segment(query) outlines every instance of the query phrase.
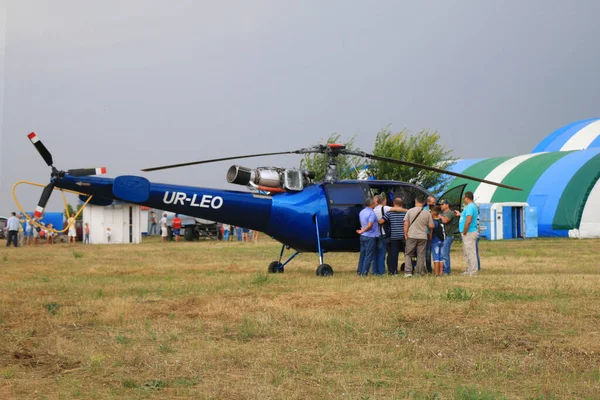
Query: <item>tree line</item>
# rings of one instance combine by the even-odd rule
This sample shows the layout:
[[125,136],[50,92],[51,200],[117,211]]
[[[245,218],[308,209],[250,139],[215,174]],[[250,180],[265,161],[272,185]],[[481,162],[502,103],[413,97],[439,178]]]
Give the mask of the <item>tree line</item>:
[[[407,128],[397,132],[393,132],[388,125],[377,133],[375,140],[373,151],[365,151],[376,155],[446,169],[457,160],[451,155],[452,151],[440,143],[440,134],[436,131],[424,129],[413,134]],[[380,180],[393,180],[407,182],[422,186],[434,194],[441,188],[446,186],[452,177],[435,172],[391,163],[366,159],[356,156],[340,156],[338,160],[341,179],[358,179],[359,177],[372,176]],[[315,172],[315,180],[320,182],[324,179],[328,158],[323,154],[310,154],[304,156],[300,163],[300,167]],[[344,143],[347,149],[360,151],[355,144],[356,134]],[[340,143],[341,135],[337,133],[332,133],[325,143]]]

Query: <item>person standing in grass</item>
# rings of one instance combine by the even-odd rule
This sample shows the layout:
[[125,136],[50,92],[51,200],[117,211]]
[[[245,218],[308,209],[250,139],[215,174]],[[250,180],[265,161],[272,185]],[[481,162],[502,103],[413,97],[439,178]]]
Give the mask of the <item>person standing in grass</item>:
[[430,237],[434,270],[434,275],[437,277],[442,276],[443,268],[443,254],[442,250],[445,239],[444,225],[440,217],[441,208],[438,206],[434,206],[431,211],[432,217],[434,224],[434,228],[430,230]]
[[[427,271],[430,275],[432,272],[432,245],[431,240],[428,239],[427,243],[426,252],[426,265]],[[432,209],[436,206],[436,199],[432,196],[427,196],[427,204],[423,208],[431,213]],[[427,234],[429,238],[430,232],[428,229]]]
[[167,215],[165,212],[160,220],[160,226],[161,232],[162,242],[166,242],[167,240],[168,229],[167,228]]
[[[394,211],[390,210],[379,221],[380,224],[387,223],[389,231],[389,248],[387,261],[388,273],[390,275],[398,275],[398,261],[400,252],[405,252],[404,220],[406,213],[405,211]],[[403,207],[403,200],[397,197],[394,201],[394,205],[396,209],[405,210]]]
[[30,220],[26,220],[25,225],[25,237],[26,245],[29,246],[32,244],[33,240],[33,232],[34,228],[32,223]]
[[451,272],[451,267],[450,252],[454,233],[457,229],[457,219],[454,214],[454,213],[450,208],[450,202],[446,199],[442,199],[440,202],[441,211],[440,218],[444,226],[445,234],[445,238],[442,250],[442,256],[444,264],[443,269],[443,274],[448,276]]
[[76,221],[74,216],[70,216],[67,221],[68,225],[69,225],[68,232],[68,241],[70,245],[71,243],[75,244],[76,240]]
[[18,236],[19,228],[20,224],[15,212],[12,212],[11,217],[7,220],[6,224],[7,236],[7,242],[6,247],[10,247],[11,243],[14,244],[14,247],[18,247]]
[[405,263],[405,278],[411,277],[413,272],[412,257],[417,256],[416,272],[420,275],[427,275],[426,262],[426,250],[428,238],[428,229],[432,229],[434,226],[430,212],[424,209],[424,198],[420,195],[415,198],[415,206],[406,213],[404,221],[404,232],[406,240]]
[[478,271],[477,252],[477,247],[476,243],[478,236],[477,228],[478,209],[473,200],[473,193],[469,191],[464,194],[464,201],[466,205],[462,213],[458,211],[455,211],[455,215],[460,216],[459,223],[459,231],[461,232],[463,244],[463,252],[467,266],[463,275],[476,276]]
[[223,224],[223,240],[225,241],[229,241],[230,227],[228,224]]
[[54,244],[54,239],[55,235],[54,228],[53,224],[49,223],[47,226],[46,232],[46,236],[47,244]]
[[90,232],[90,228],[88,223],[86,221],[84,228],[84,244],[89,244],[90,242],[89,238]]
[[360,253],[357,271],[358,276],[367,276],[372,263],[373,265],[373,274],[376,274],[375,267],[376,245],[377,238],[379,235],[379,226],[376,214],[373,210],[376,204],[372,198],[368,198],[365,203],[365,208],[360,212],[359,217],[361,227],[362,228],[356,231],[360,236]]
[[25,242],[25,235],[24,224],[26,221],[23,215],[24,214],[19,214],[18,219],[19,217],[19,228],[18,237],[19,247],[20,247],[24,246]]
[[157,218],[153,210],[150,213],[149,223],[150,221],[150,227],[148,235],[150,236],[155,235],[156,235],[157,229]]
[[178,214],[175,214],[175,215],[172,222],[172,230],[175,237],[176,242],[180,242],[180,233],[182,224],[182,220],[179,218]]
[[32,223],[33,227],[32,236],[34,245],[37,246],[39,241],[40,235],[41,230],[42,232],[42,228],[39,226],[40,222],[39,220],[36,216],[33,221],[35,224]]

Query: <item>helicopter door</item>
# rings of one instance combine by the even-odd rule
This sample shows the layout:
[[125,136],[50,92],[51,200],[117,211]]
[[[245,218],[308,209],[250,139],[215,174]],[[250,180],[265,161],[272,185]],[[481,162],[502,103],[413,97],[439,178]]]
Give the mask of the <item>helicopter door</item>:
[[463,184],[456,187],[452,188],[445,192],[440,196],[439,195],[438,201],[445,199],[449,200],[451,210],[457,210],[462,211],[463,193],[465,188],[468,184]]
[[347,184],[339,184],[329,184],[325,185],[331,224],[331,237],[334,239],[353,239],[357,238],[356,230],[360,229],[359,214],[364,207],[369,191],[368,186],[359,183]]

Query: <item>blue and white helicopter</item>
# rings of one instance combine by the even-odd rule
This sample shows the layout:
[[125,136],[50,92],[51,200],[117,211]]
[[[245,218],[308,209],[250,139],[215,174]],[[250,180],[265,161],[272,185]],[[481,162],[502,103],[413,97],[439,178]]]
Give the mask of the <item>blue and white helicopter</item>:
[[[247,228],[263,232],[283,244],[278,259],[267,266],[270,273],[284,272],[284,267],[299,253],[318,252],[319,264],[315,272],[319,276],[333,275],[333,268],[324,262],[324,254],[328,252],[358,252],[360,247],[359,237],[355,230],[360,229],[358,216],[367,198],[377,193],[386,193],[392,198],[401,197],[406,207],[412,207],[417,195],[430,196],[430,192],[419,186],[404,182],[384,180],[339,180],[337,157],[345,155],[354,155],[368,159],[398,164],[460,177],[514,190],[522,190],[511,186],[424,165],[347,149],[343,144],[330,144],[290,151],[246,155],[205,160],[143,169],[145,172],[254,157],[290,154],[324,154],[329,158],[324,182],[315,183],[313,172],[294,168],[264,167],[251,169],[236,165],[231,166],[227,172],[227,182],[249,187],[250,191],[236,191],[157,183],[140,176],[119,176],[113,179],[95,176],[106,172],[105,168],[90,168],[62,171],[54,167],[52,156],[34,132],[27,135],[51,170],[51,181],[44,189],[34,215],[40,217],[54,188],[69,190],[80,194],[80,199],[96,205],[110,205],[114,200],[136,204]],[[443,198],[450,198],[454,207],[460,208],[464,185],[443,194]],[[285,249],[292,249],[293,253],[282,262]]]

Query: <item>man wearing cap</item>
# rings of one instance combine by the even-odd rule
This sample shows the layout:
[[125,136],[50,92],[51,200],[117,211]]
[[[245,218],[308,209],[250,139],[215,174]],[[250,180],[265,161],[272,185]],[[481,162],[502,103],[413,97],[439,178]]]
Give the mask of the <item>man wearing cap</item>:
[[443,275],[449,275],[451,272],[450,251],[453,240],[453,235],[457,228],[457,219],[454,214],[450,207],[450,202],[446,199],[441,199],[440,204],[442,211],[440,215],[444,228],[446,237],[443,244],[442,249],[442,258],[444,263],[443,270]]

